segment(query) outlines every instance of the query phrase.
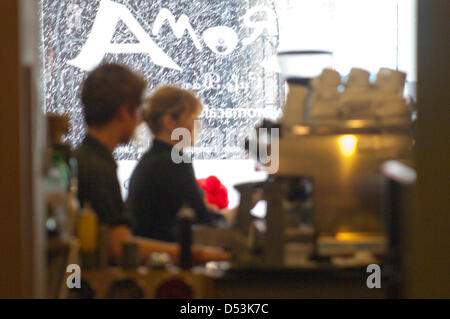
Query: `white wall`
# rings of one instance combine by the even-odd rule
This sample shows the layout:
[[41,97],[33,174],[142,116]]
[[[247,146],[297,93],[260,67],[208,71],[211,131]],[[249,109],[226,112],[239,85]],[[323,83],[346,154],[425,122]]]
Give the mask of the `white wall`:
[[343,75],[347,75],[352,67],[358,67],[366,69],[372,73],[377,73],[381,67],[397,68],[408,73],[409,81],[415,81],[416,65],[415,57],[416,53],[415,43],[416,35],[416,0],[284,0],[278,4],[278,13],[280,17],[280,44],[279,51],[325,49],[333,51],[336,70]]

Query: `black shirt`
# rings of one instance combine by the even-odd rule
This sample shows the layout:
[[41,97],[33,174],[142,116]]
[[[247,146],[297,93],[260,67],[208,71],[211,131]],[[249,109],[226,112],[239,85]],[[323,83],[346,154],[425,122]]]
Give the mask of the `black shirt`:
[[121,194],[120,186],[117,177],[117,165],[113,158],[111,153],[102,143],[91,137],[87,136],[75,153],[78,164],[78,197],[81,204],[89,202],[91,206],[98,216],[99,223],[112,226],[124,224],[128,226],[129,220],[125,212],[125,209]]
[[204,202],[203,192],[199,186],[195,177],[192,164],[184,162],[177,164],[171,160],[172,145],[168,144],[155,139],[151,148],[141,159],[134,171],[130,180],[127,207],[132,216],[132,224],[133,234],[140,236],[167,241],[176,241],[176,214],[185,202],[196,212],[194,223],[206,224],[215,224],[224,222],[223,216],[209,212]]

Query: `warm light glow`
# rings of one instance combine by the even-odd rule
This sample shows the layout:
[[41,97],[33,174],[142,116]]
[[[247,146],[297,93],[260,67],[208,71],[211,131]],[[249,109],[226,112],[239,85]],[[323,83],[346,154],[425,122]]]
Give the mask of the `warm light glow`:
[[338,140],[338,144],[341,151],[344,157],[348,158],[353,156],[356,150],[357,144],[357,140],[356,136],[352,135],[342,135]]
[[362,238],[361,237],[361,235],[357,233],[347,232],[340,232],[336,234],[336,239],[342,241],[350,241],[354,240]]
[[349,127],[354,128],[360,128],[364,127],[364,121],[358,120],[352,120],[348,121],[348,123]]
[[306,126],[294,126],[293,129],[294,134],[299,135],[309,135],[310,133],[310,128]]
[[369,233],[352,232],[346,231],[340,231],[335,234],[335,239],[339,241],[345,241],[350,242],[350,241],[354,242],[359,241],[359,242],[364,241],[383,241],[385,237],[379,234]]

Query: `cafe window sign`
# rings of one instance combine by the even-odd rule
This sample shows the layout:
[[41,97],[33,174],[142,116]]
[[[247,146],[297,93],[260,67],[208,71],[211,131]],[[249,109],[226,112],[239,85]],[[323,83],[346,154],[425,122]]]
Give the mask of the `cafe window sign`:
[[[415,88],[416,60],[416,0],[162,0],[40,0],[43,68],[42,82],[45,94],[45,111],[70,114],[71,122],[70,131],[66,138],[75,148],[81,141],[86,131],[79,96],[81,84],[91,69],[103,62],[116,62],[124,64],[144,75],[148,82],[148,92],[163,84],[175,84],[195,92],[202,100],[204,108],[201,118],[203,130],[199,134],[195,157],[199,159],[242,159],[246,156],[240,146],[248,131],[264,118],[275,119],[280,118],[285,96],[285,84],[277,70],[276,51],[323,49],[333,51],[336,70],[345,76],[353,66],[363,68],[375,75],[382,66],[407,72],[411,89]],[[117,160],[137,160],[148,147],[150,139],[145,125],[138,128],[135,141],[116,149],[115,156]]]
[[[178,0],[97,0],[41,0],[42,57],[44,61],[43,82],[45,93],[45,112],[70,113],[71,123],[70,131],[66,138],[75,147],[80,143],[86,131],[79,97],[81,84],[91,69],[104,62],[115,62],[124,64],[144,75],[148,82],[149,92],[161,84],[175,84],[195,92],[202,100],[204,108],[201,118],[203,129],[200,133],[195,156],[200,159],[242,159],[244,154],[241,141],[262,118],[278,119],[281,115],[281,107],[284,101],[284,82],[273,67],[279,40],[279,31],[276,7],[272,1],[242,0],[204,1]],[[127,145],[119,147],[115,152],[116,160],[134,160],[139,158],[149,145],[148,131],[142,126],[137,132],[137,138]]]

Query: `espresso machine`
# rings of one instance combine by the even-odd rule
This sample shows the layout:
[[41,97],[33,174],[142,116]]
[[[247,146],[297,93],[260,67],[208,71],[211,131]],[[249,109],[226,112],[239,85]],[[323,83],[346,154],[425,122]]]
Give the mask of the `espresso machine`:
[[[323,261],[343,264],[361,261],[366,264],[384,254],[386,249],[386,240],[382,212],[382,186],[381,165],[388,160],[408,160],[412,153],[411,119],[412,107],[402,96],[406,75],[401,72],[384,68],[379,71],[375,81],[370,81],[370,73],[364,70],[353,68],[345,81],[339,73],[327,67],[332,56],[330,51],[304,51],[279,54],[280,66],[287,81],[289,90],[283,116],[278,123],[264,122],[262,127],[279,130],[279,142],[272,146],[271,153],[278,152],[276,157],[278,170],[271,173],[267,181],[235,186],[241,196],[238,212],[233,225],[226,229],[197,228],[194,232],[195,243],[221,246],[229,249],[233,254],[233,263],[236,267],[287,268],[304,268],[313,267]],[[255,219],[250,213],[257,200],[266,201],[266,214],[264,219]]]

